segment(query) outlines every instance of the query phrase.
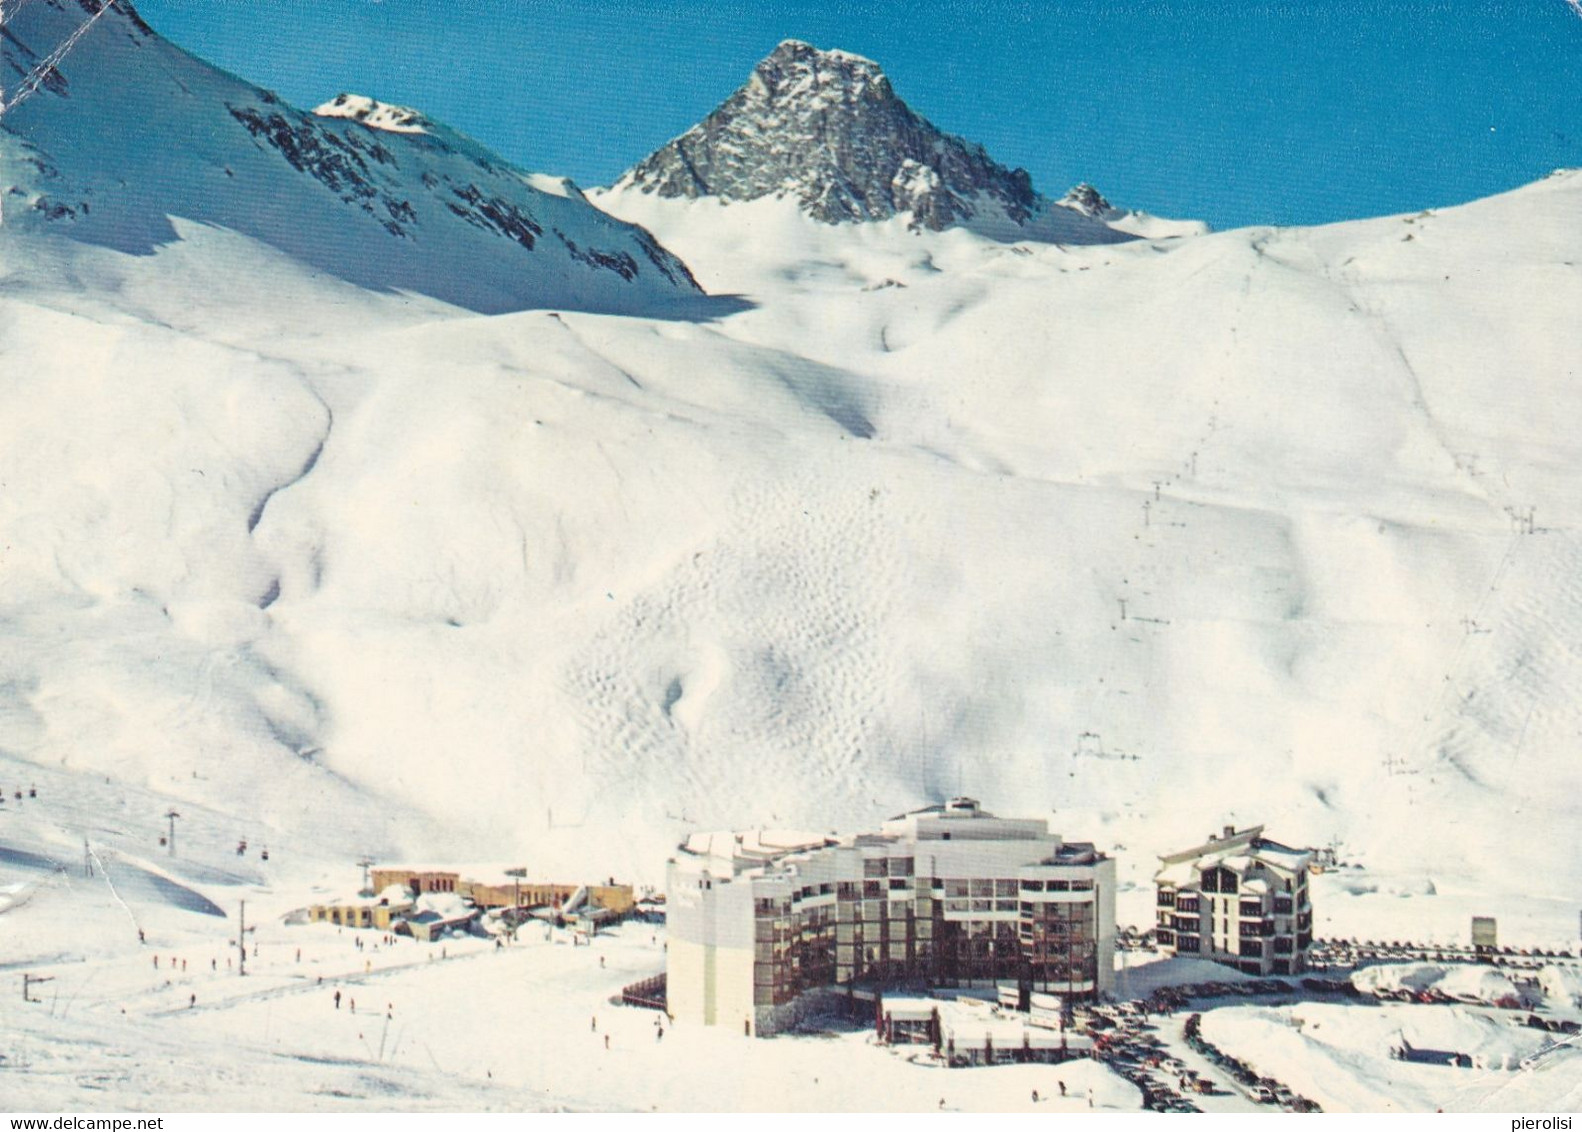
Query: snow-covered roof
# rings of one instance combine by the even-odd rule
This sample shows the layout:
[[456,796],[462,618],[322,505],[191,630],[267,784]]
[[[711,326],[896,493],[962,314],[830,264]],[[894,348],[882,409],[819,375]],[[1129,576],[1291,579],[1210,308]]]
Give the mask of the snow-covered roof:
[[1224,867],[1238,874],[1244,874],[1256,865],[1262,865],[1283,873],[1298,873],[1309,866],[1313,855],[1307,851],[1294,849],[1262,837],[1262,825],[1238,832],[1227,830],[1224,836],[1214,837],[1191,849],[1161,857],[1162,866],[1155,874],[1156,883],[1179,886],[1191,884],[1201,871],[1215,867]]
[[1295,849],[1265,840],[1259,840],[1256,849],[1256,857],[1265,863],[1290,871],[1298,871],[1311,863],[1312,855],[1309,851]]
[[445,919],[461,919],[470,917],[475,911],[474,906],[455,893],[425,893],[417,898],[415,905],[419,913],[432,912]]
[[1157,884],[1179,887],[1196,882],[1198,878],[1198,870],[1191,861],[1169,865],[1162,869],[1156,874],[1155,879]]
[[326,899],[322,902],[325,907],[340,907],[371,908],[379,906],[379,900],[375,897],[358,895]]
[[835,843],[835,839],[827,834],[789,830],[750,830],[741,832],[725,831],[693,833],[681,846],[683,853],[706,864],[735,871],[755,865],[769,863],[794,853],[808,851]]
[[532,883],[525,875],[520,877],[511,875],[506,870],[515,866],[502,866],[498,864],[458,865],[458,870],[462,879],[471,883],[500,888],[510,887],[518,883],[525,885]]
[[882,1009],[894,1019],[904,1021],[916,1021],[929,1019],[940,1005],[940,1000],[915,996],[887,996],[883,1001]]

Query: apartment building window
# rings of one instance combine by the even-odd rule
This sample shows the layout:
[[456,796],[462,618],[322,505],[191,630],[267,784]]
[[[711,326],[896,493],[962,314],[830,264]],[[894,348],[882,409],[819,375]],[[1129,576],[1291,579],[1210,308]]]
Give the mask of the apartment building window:
[[1215,893],[1236,894],[1239,890],[1239,881],[1237,875],[1230,870],[1220,867],[1215,867],[1204,870],[1201,875],[1201,887],[1204,892]]
[[1174,905],[1177,899],[1177,895],[1173,889],[1160,888],[1157,893],[1156,904],[1160,907],[1169,907]]
[[1239,954],[1244,957],[1261,957],[1263,953],[1263,947],[1261,941],[1255,940],[1244,939],[1240,941],[1240,950]]

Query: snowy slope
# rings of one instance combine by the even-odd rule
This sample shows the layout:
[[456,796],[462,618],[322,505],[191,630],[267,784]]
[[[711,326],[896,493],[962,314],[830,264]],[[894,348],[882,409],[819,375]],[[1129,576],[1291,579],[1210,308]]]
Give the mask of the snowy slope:
[[[546,193],[483,146],[415,113],[358,116],[332,101],[318,114],[308,114],[171,46],[145,25],[127,0],[117,0],[32,94],[7,111],[0,129],[0,191],[8,224],[54,229],[83,242],[143,255],[175,238],[171,217],[223,227],[263,241],[330,275],[373,289],[415,292],[478,311],[495,312],[533,306],[636,310],[697,296],[686,268],[643,231],[611,221],[574,192]],[[1,71],[9,99],[22,90],[22,79],[101,7],[101,0],[35,0],[8,8]]]
[[[878,635],[896,644],[912,680],[932,661],[951,681],[894,713],[903,749],[961,751],[961,734],[979,735],[992,780],[1013,797],[1019,782],[1046,782],[1059,809],[1152,811],[1146,828],[1119,839],[1152,853],[1206,825],[1202,811],[1159,812],[1169,798],[1200,796],[1244,820],[1268,818],[1302,844],[1341,839],[1382,866],[1396,853],[1463,879],[1516,859],[1529,861],[1534,890],[1562,897],[1571,859],[1555,851],[1579,784],[1565,735],[1575,729],[1575,510],[1566,482],[1581,453],[1564,421],[1575,408],[1579,333],[1564,310],[1577,297],[1577,175],[1563,174],[1519,192],[1455,210],[1305,231],[1246,230],[1179,243],[1080,249],[986,246],[959,232],[928,241],[883,224],[838,237],[765,201],[744,206],[605,193],[601,205],[654,227],[712,289],[742,292],[761,305],[730,322],[732,336],[857,373],[843,387],[864,402],[877,439],[912,451],[914,468],[892,491],[917,497],[928,551],[903,557],[913,572],[944,575],[931,590],[911,579],[882,591],[913,599]],[[955,729],[929,720],[938,705],[964,720]],[[1511,517],[1531,507],[1539,518],[1529,535]]]
[[[1484,891],[1496,869],[1527,868],[1526,909],[1568,935],[1573,861],[1550,850],[1573,817],[1578,548],[1570,495],[1574,272],[1564,265],[1578,178],[1570,174],[1463,210],[1305,232],[1240,231],[1183,243],[1069,250],[988,243],[960,230],[919,237],[899,221],[833,229],[775,205],[655,202],[640,218],[695,264],[706,287],[746,292],[754,308],[705,324],[533,313],[459,322],[316,282],[232,236],[205,231],[141,260],[8,234],[7,353],[30,360],[6,375],[7,652],[4,748],[35,762],[90,767],[222,807],[267,804],[299,823],[301,797],[270,792],[276,766],[313,765],[375,795],[396,828],[401,804],[465,832],[469,857],[513,854],[655,876],[666,845],[688,825],[850,825],[965,787],[1002,809],[1056,809],[1060,825],[1126,843],[1128,869],[1234,814],[1308,845],[1340,837],[1353,856]],[[239,270],[314,303],[235,311],[205,275]],[[1547,413],[1500,416],[1518,386]],[[1544,520],[1521,535],[1506,512],[1530,507]]]

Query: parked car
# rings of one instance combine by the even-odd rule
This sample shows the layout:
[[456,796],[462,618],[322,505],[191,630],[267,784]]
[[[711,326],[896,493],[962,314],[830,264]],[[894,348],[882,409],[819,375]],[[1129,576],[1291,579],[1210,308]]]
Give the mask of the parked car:
[[1276,1099],[1275,1093],[1269,1087],[1262,1085],[1256,1085],[1251,1088],[1250,1093],[1253,1100],[1261,1104],[1271,1104],[1275,1103]]

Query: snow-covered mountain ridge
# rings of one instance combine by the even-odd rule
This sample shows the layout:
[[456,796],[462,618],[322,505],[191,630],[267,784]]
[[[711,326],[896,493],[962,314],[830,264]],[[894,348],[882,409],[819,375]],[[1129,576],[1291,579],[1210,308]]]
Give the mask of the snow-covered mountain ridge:
[[[0,187],[8,224],[47,225],[81,241],[141,255],[174,239],[171,217],[220,226],[259,239],[326,273],[365,287],[422,294],[477,311],[495,312],[535,305],[632,310],[698,296],[686,267],[643,231],[613,221],[577,195],[545,193],[485,147],[413,112],[346,95],[310,115],[185,53],[155,35],[127,0],[108,0],[112,8],[45,77],[41,88],[6,113],[0,127]],[[7,11],[3,66],[13,85],[42,62],[105,0],[35,0]]]
[[312,111],[319,117],[348,118],[375,129],[398,133],[429,133],[429,124],[424,116],[414,109],[384,103],[367,96],[343,93],[317,107]]
[[[1055,202],[1037,194],[1026,171],[999,165],[981,146],[938,130],[897,96],[879,63],[844,51],[823,51],[798,40],[786,40],[757,65],[747,82],[693,128],[660,148],[619,177],[613,188],[673,198],[713,197],[731,203],[774,197],[790,199],[807,214],[825,223],[880,220],[907,213],[915,225],[932,231],[963,224],[986,233],[1079,243],[1108,243],[1130,238],[1126,212],[1114,209],[1089,185]],[[1202,231],[1202,225],[1184,225],[1179,233]]]

